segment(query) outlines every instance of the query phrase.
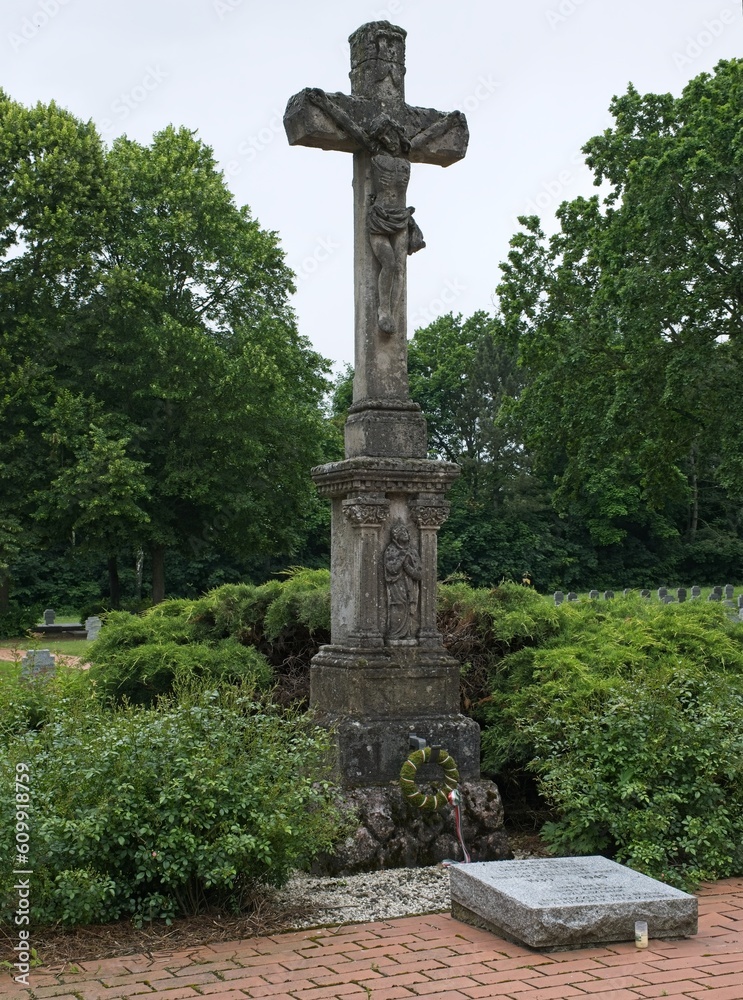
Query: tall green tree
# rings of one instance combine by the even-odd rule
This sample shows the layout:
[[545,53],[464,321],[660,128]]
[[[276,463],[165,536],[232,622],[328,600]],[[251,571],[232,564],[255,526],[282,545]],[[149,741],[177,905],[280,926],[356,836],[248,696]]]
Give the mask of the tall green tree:
[[[146,146],[121,137],[107,152],[93,130],[52,106],[29,112],[5,98],[0,128],[6,148],[11,198],[6,200],[0,278],[8,291],[3,304],[11,320],[8,342],[30,373],[6,406],[16,405],[20,428],[4,441],[15,486],[9,515],[51,539],[75,532],[76,542],[96,548],[108,558],[115,590],[117,552],[144,546],[150,551],[155,601],[165,594],[165,554],[170,549],[197,557],[218,549],[245,557],[292,552],[303,538],[305,509],[310,497],[309,467],[318,459],[322,430],[321,397],[326,388],[325,363],[298,334],[288,298],[293,282],[276,234],[262,229],[246,209],[236,206],[209,149],[187,129],[166,128]],[[45,456],[44,471],[29,480],[22,469],[22,455]],[[35,177],[48,161],[61,164],[45,189]],[[33,350],[23,353],[23,327],[33,329]],[[20,272],[23,278],[15,294],[13,278]]]
[[508,337],[501,317],[479,312],[466,319],[449,314],[416,331],[408,349],[411,393],[426,415],[431,456],[460,464],[462,472],[451,493],[452,511],[440,534],[440,573],[463,572],[475,585],[494,585],[504,578],[520,580],[525,572],[543,586],[574,578],[573,566],[578,557],[551,505],[547,486],[535,476],[516,423],[507,416],[509,407],[523,388],[523,373],[517,366],[517,349]]
[[23,547],[38,545],[41,537],[34,519],[35,497],[48,487],[48,449],[38,427],[48,417],[57,371],[73,338],[80,303],[88,298],[95,283],[94,264],[100,245],[99,223],[105,211],[105,162],[102,144],[92,125],[80,122],[54,103],[27,109],[0,93],[0,606],[8,602],[13,562]]
[[640,94],[632,87],[610,105],[615,124],[583,148],[602,195],[563,204],[558,211],[560,231],[547,241],[536,218],[522,219],[523,231],[515,237],[498,292],[507,328],[518,348],[527,383],[516,408],[541,472],[554,478],[556,508],[585,523],[597,547],[642,547],[648,564],[664,565],[678,573],[737,574],[743,552],[740,500],[743,496],[743,427],[738,389],[743,373],[743,339],[741,335],[743,224],[743,60],[730,60],[691,81],[680,96]]

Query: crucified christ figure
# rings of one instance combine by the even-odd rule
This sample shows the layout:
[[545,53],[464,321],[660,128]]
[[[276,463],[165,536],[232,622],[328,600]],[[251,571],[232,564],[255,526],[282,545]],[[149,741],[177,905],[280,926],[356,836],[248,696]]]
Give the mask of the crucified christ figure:
[[392,335],[397,332],[396,314],[404,283],[406,257],[425,246],[422,232],[413,218],[414,208],[406,206],[406,194],[411,170],[409,156],[411,144],[402,127],[385,113],[378,115],[366,131],[321,90],[313,89],[307,92],[311,100],[343,130],[370,153],[373,190],[373,201],[368,211],[367,226],[372,250],[380,266],[378,285],[378,327],[384,334]]

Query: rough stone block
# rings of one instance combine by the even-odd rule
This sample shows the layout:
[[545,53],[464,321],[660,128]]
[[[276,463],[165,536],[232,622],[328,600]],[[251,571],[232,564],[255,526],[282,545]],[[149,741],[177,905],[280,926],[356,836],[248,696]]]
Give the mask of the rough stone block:
[[471,781],[479,778],[480,731],[475,721],[460,715],[453,716],[396,718],[371,720],[327,716],[327,721],[336,733],[338,779],[343,788],[356,788],[382,785],[398,781],[401,768],[409,753],[409,736],[413,733],[426,739],[428,745],[443,747],[453,756],[458,767],[461,781]]
[[697,933],[697,899],[692,896],[602,857],[586,857],[478,863],[451,868],[452,915],[456,918],[487,929],[507,939],[536,949],[551,950],[597,943],[634,940],[634,925],[637,920],[647,921],[650,938],[672,938],[689,936]]

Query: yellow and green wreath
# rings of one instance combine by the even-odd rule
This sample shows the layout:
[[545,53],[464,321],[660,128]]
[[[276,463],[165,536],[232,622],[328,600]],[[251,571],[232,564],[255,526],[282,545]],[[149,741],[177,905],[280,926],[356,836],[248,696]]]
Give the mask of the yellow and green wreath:
[[399,783],[404,797],[413,805],[425,811],[437,811],[447,804],[449,794],[457,788],[459,780],[459,771],[453,757],[444,749],[438,749],[438,755],[434,762],[439,764],[445,773],[442,787],[435,787],[435,794],[428,794],[419,790],[415,781],[418,768],[423,764],[431,761],[431,746],[411,752],[401,768]]

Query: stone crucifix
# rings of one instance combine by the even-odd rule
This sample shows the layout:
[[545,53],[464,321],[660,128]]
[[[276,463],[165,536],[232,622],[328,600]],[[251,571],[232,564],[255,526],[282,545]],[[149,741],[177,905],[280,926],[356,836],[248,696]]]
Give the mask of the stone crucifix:
[[[404,88],[406,31],[383,20],[363,25],[351,35],[351,95],[308,88],[289,99],[284,121],[289,143],[354,153],[354,180],[355,359],[354,404],[367,409],[411,409],[407,377],[406,300],[407,256],[426,246],[407,198],[411,161],[447,166],[464,157],[469,137],[466,121],[461,112],[444,113],[405,104]],[[369,453],[368,440],[351,449],[355,454]]]

